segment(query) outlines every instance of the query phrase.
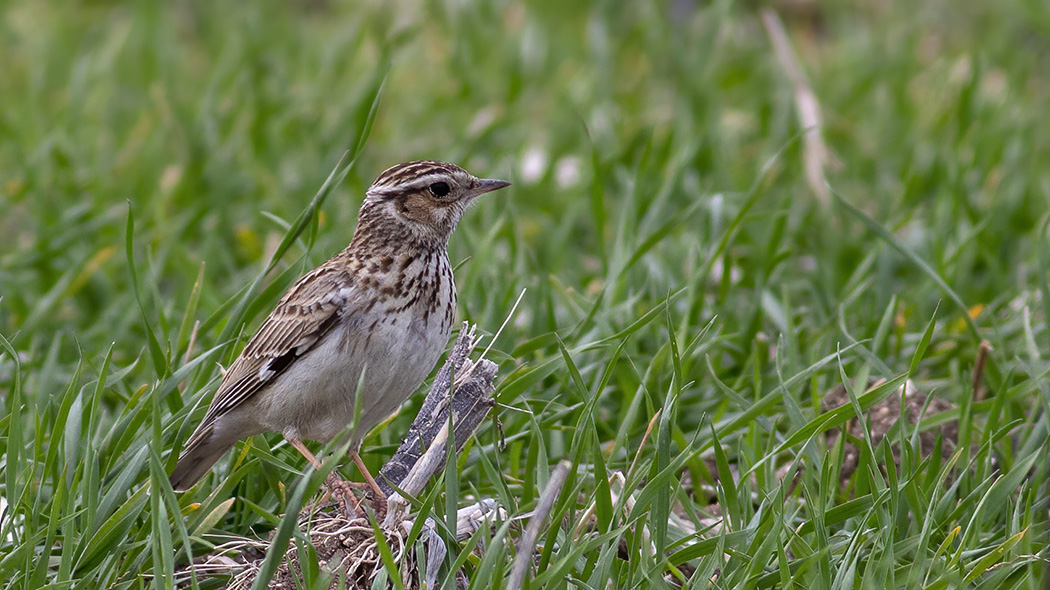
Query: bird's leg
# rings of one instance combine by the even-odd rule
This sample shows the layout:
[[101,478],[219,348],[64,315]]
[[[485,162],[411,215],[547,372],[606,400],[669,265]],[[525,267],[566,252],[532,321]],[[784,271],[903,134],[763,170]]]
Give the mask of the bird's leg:
[[378,500],[379,499],[386,500],[387,496],[382,490],[364,463],[357,450],[349,451],[349,456],[366,481],[368,486]]
[[316,470],[321,470],[321,463],[316,457],[299,439],[286,437],[287,442],[302,454]]
[[[341,506],[345,515],[351,520],[357,518],[361,502],[353,495],[350,483],[340,478],[334,471],[325,479],[325,484]],[[301,453],[316,470],[321,470],[321,463],[311,451],[297,438],[285,437],[289,444]]]
[[349,453],[350,458],[366,481],[373,494],[374,504],[377,515],[381,516],[385,514],[386,508],[387,496],[382,490],[362,460],[357,450],[351,450]]

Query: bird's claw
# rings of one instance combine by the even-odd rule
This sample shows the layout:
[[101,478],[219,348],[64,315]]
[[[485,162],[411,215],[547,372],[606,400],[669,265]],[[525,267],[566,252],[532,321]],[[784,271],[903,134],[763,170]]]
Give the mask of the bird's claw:
[[355,520],[362,515],[361,509],[361,501],[357,499],[353,492],[353,484],[333,474],[326,479],[325,484],[329,492],[340,506],[345,517],[349,520]]

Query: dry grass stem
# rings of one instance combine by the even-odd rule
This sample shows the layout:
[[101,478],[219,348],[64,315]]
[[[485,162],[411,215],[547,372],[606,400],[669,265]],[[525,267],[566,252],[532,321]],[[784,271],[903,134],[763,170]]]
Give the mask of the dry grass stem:
[[761,18],[772,43],[779,62],[791,84],[800,123],[804,133],[803,156],[806,181],[825,207],[830,203],[830,193],[825,176],[825,169],[831,161],[831,156],[822,136],[822,119],[820,105],[814,92],[809,84],[792,48],[786,32],[777,13],[769,9],[762,9]]
[[555,467],[534,511],[523,536],[520,540],[517,548],[517,552],[508,581],[507,589],[512,590],[518,590],[522,587],[534,554],[537,542],[544,523],[549,515],[559,494],[567,478],[571,466],[570,462],[563,460]]

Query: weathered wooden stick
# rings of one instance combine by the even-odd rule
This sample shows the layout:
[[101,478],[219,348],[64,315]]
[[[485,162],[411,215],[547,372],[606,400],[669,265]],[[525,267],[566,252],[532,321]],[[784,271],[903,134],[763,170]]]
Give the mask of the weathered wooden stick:
[[395,492],[392,483],[412,496],[420,493],[430,477],[444,466],[446,454],[445,446],[448,436],[449,412],[451,408],[456,452],[460,450],[496,402],[491,398],[497,369],[496,364],[483,359],[473,364],[468,358],[476,340],[474,328],[464,322],[459,336],[445,364],[438,372],[421,409],[396,453],[382,468],[377,479],[381,489],[390,496]]

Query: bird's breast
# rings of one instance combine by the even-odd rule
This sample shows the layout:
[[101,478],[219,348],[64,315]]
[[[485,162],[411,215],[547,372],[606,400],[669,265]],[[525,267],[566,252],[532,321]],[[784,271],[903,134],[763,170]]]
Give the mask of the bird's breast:
[[[445,256],[421,256],[389,269],[397,275],[373,276],[361,283],[360,297],[352,298],[343,312],[343,321],[314,349],[299,359],[276,387],[296,392],[285,398],[295,405],[271,414],[291,417],[294,426],[303,438],[329,441],[357,418],[351,437],[359,441],[370,428],[394,411],[413,393],[432,370],[445,348],[454,321],[456,294],[451,269]],[[274,430],[284,429],[271,424]]]

